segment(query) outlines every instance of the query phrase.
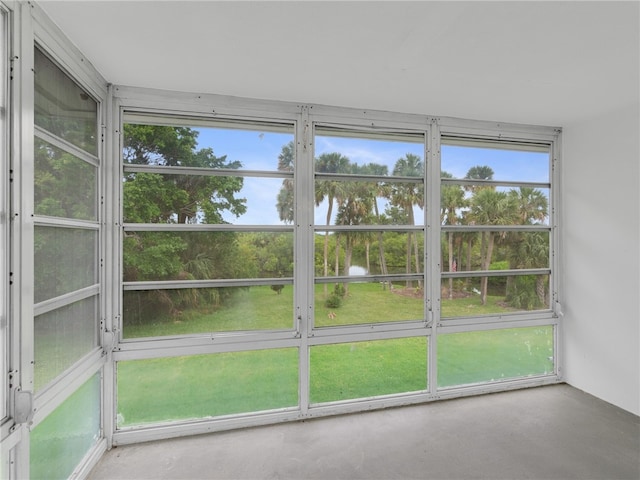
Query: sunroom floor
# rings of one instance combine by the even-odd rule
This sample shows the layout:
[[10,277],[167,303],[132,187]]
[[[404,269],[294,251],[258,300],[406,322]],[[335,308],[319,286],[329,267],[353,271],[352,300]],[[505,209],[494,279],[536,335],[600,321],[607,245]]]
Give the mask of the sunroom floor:
[[118,447],[107,452],[88,477],[92,480],[117,479],[472,479],[640,479],[640,418],[565,384],[556,385],[327,418]]

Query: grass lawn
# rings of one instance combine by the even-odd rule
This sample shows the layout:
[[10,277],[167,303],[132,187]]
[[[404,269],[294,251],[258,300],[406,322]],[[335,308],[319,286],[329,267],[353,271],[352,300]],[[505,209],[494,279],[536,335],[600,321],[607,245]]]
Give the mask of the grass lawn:
[[[191,419],[298,406],[298,348],[279,349],[118,362],[118,425],[123,426],[185,419]],[[318,403],[422,390],[427,389],[427,337],[419,337],[318,346],[310,349],[310,401]],[[553,327],[524,328],[447,334],[438,336],[438,386],[443,387],[547,373],[553,370]],[[292,328],[293,289],[288,285],[279,296],[267,286],[242,290],[232,304],[213,313],[184,315],[177,321],[166,321],[151,325],[128,327],[127,337],[167,335],[225,330]],[[384,290],[376,283],[350,284],[349,294],[338,309],[329,309],[324,306],[323,285],[316,285],[316,324],[321,326],[415,319],[422,319],[423,299]],[[487,305],[481,306],[477,296],[443,301],[449,315],[477,315],[507,311],[501,304],[503,297],[489,297]]]

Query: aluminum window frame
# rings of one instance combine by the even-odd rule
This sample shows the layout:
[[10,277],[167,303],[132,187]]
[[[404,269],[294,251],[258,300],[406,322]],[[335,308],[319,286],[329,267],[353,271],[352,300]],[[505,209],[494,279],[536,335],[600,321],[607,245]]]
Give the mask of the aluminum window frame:
[[[10,299],[11,305],[9,322],[10,332],[10,421],[2,427],[9,425],[11,456],[10,478],[28,478],[30,466],[30,433],[48,412],[60,405],[73,393],[77,380],[87,374],[96,375],[106,362],[99,339],[100,319],[95,317],[96,347],[71,365],[46,387],[34,394],[34,314],[70,302],[76,293],[72,292],[68,298],[57,298],[34,309],[33,295],[34,275],[34,230],[37,225],[89,228],[97,232],[96,249],[96,279],[101,277],[100,254],[102,247],[100,216],[95,223],[62,219],[61,225],[52,217],[34,216],[34,147],[37,128],[34,123],[34,106],[35,92],[33,78],[35,48],[39,48],[70,78],[99,103],[103,102],[106,94],[106,82],[100,75],[49,19],[38,5],[30,2],[11,2],[7,7],[12,16],[11,55],[12,60],[11,93],[12,111],[10,133],[11,190],[9,199],[12,219],[9,240],[11,280]],[[102,157],[102,127],[106,120],[100,107],[96,113],[96,141],[98,155]],[[106,448],[106,441],[102,438],[97,440],[91,451],[91,465],[95,464],[99,456]],[[99,177],[96,186],[96,212],[100,215],[102,195]],[[96,281],[89,290],[101,292],[101,281]],[[95,301],[100,307],[104,302],[103,296],[98,294]]]
[[[559,293],[555,290],[553,308],[523,315],[460,318],[442,320],[440,308],[440,237],[449,227],[440,226],[440,144],[443,136],[455,136],[473,141],[497,140],[511,148],[515,145],[549,145],[555,159],[559,154],[559,128],[464,120],[451,118],[261,100],[206,94],[199,95],[114,85],[112,110],[114,114],[112,150],[117,157],[122,150],[120,135],[124,113],[134,118],[153,119],[160,125],[174,125],[181,117],[191,124],[198,119],[206,126],[211,121],[236,125],[254,121],[295,124],[296,166],[292,175],[296,195],[295,240],[294,302],[298,328],[293,331],[222,332],[122,340],[119,331],[120,313],[114,315],[113,365],[120,361],[165,357],[291,347],[299,348],[299,406],[292,409],[148,425],[120,430],[115,429],[116,404],[115,386],[109,396],[113,446],[150,440],[352,412],[425,402],[442,399],[560,382],[559,353],[559,322],[554,310]],[[421,231],[425,241],[423,282],[426,286],[424,318],[419,321],[398,322],[314,328],[314,284],[348,279],[341,277],[316,278],[314,272],[313,235],[325,231]],[[315,173],[314,164],[315,127],[357,138],[362,133],[397,135],[418,132],[424,139],[425,178],[417,181],[425,185],[424,225],[360,225],[354,226],[314,225],[314,179],[377,181],[377,176]],[[428,343],[428,387],[426,391],[366,398],[312,405],[309,401],[309,353],[312,346],[423,336]],[[437,334],[501,329],[553,325],[556,370],[549,374],[460,387],[437,388]],[[121,230],[160,231],[205,231],[252,230],[256,226],[226,225],[194,225],[118,224],[111,234],[116,255],[122,255]],[[121,199],[121,180],[124,170],[148,171],[151,167],[126,165],[122,162],[111,174],[112,193]],[[112,288],[119,296],[116,312],[120,312],[122,292],[129,289],[157,287],[164,284],[156,282],[129,284],[112,277]],[[523,231],[547,230],[553,242],[557,242],[557,226],[550,221],[548,226],[508,226],[506,230]],[[557,252],[547,269],[528,269],[525,273],[557,272]],[[195,281],[195,286],[236,285],[235,281]],[[496,182],[503,185],[542,187],[540,182]],[[550,196],[556,200],[558,183],[555,175],[550,181]],[[273,172],[233,171],[240,175],[272,176]],[[177,173],[174,167],[152,167],[161,173]],[[283,226],[257,226],[259,230],[281,231]],[[414,183],[417,179],[410,177],[404,180]],[[403,280],[413,276],[395,275]],[[283,179],[283,171],[274,175]],[[272,281],[260,278],[257,283]],[[400,178],[387,175],[386,180]]]
[[[291,328],[274,330],[218,331],[206,333],[194,333],[162,337],[124,338],[123,314],[123,291],[144,291],[160,289],[179,289],[283,285],[294,285],[293,277],[278,278],[258,278],[158,281],[119,281],[118,287],[120,299],[118,313],[118,324],[114,325],[120,350],[138,352],[140,342],[151,347],[156,344],[162,345],[166,348],[179,348],[185,344],[185,339],[196,348],[209,343],[215,338],[218,343],[237,343],[239,336],[261,344],[265,334],[271,339],[280,340],[300,336],[299,322],[296,315],[292,315]],[[260,126],[266,127],[269,132],[293,133],[295,142],[296,119],[289,117],[275,120],[258,116],[246,117],[222,116],[207,117],[201,114],[185,111],[158,113],[152,108],[147,109],[119,107],[118,132],[122,132],[125,124],[161,125],[174,127],[187,126],[230,128],[251,131],[265,131]],[[120,170],[119,189],[119,220],[124,218],[123,206],[124,190],[122,179],[127,172],[137,172],[205,176],[211,176],[295,179],[295,172],[271,170],[231,169],[214,169],[190,167],[126,164],[123,159],[123,139],[118,135],[118,154]],[[128,232],[252,232],[291,233],[295,235],[295,225],[195,224],[125,223],[120,220],[121,234]],[[122,239],[120,235],[119,244],[120,270],[124,266]],[[294,244],[293,255],[295,259],[296,249]],[[213,353],[207,349],[205,353]]]

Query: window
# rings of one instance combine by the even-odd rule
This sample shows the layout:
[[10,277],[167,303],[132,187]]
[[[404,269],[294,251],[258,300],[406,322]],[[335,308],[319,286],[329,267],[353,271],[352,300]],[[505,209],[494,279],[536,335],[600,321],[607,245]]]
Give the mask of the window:
[[114,438],[125,443],[141,438],[163,438],[167,431],[208,432],[217,425],[245,425],[452,397],[476,387],[499,390],[504,383],[556,382],[555,266],[552,156],[557,132],[551,129],[468,129],[464,121],[439,119],[324,107],[317,108],[217,97],[189,100],[177,112],[171,92],[154,94],[127,87],[119,100],[122,114],[122,169],[117,181],[121,195],[121,332],[116,350],[117,423]]
[[318,126],[315,131],[314,174],[315,207],[314,212],[315,276],[315,327],[322,327],[391,322],[425,321],[424,261],[425,255],[425,138],[423,133],[407,134],[370,132]]
[[440,206],[443,256],[442,281],[442,318],[489,316],[507,317],[518,313],[550,309],[551,240],[550,215],[550,146],[543,144],[524,144],[445,137],[442,142],[441,167],[441,202]]
[[293,184],[293,126],[284,124],[229,122],[223,123],[176,119],[163,123],[152,118],[125,117],[122,184],[123,200],[123,335],[125,339],[214,332],[294,329],[293,296],[294,245],[293,204],[289,186]]
[[98,345],[99,305],[99,253],[98,176],[99,158],[98,103],[42,51],[36,47],[34,54],[35,89],[34,188],[34,261],[35,281],[34,287],[35,391],[40,391],[71,366]]

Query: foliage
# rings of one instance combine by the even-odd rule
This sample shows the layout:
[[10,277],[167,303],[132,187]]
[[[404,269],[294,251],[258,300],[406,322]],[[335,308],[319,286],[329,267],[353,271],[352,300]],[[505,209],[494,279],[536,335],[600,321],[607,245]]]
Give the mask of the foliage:
[[[223,223],[223,211],[239,216],[246,211],[245,199],[236,197],[243,185],[242,177],[134,172],[127,172],[123,184],[123,222],[130,223],[188,224],[193,223]],[[250,263],[242,261],[242,252],[235,233],[167,232],[132,232],[126,234],[123,245],[124,281],[165,280],[185,280],[241,277],[249,273]],[[124,125],[124,163],[133,164],[214,169],[238,169],[241,165],[239,161],[227,161],[226,156],[216,157],[210,148],[196,150],[198,131],[184,127],[138,125]],[[130,314],[139,321],[150,321],[163,310],[177,315],[187,308],[220,302],[227,296],[213,290],[183,289],[139,293],[134,314],[125,307],[125,315]]]
[[526,275],[528,276],[518,276],[511,282],[507,291],[506,300],[513,308],[528,310],[532,310],[543,307],[543,304],[538,297],[536,290],[536,276]]
[[[278,194],[276,206],[280,219],[286,223],[293,223],[294,219],[294,187],[293,180],[288,178],[283,180],[282,186]],[[295,146],[293,140],[282,147],[282,150],[278,157],[278,170],[284,172],[293,172],[295,160]]]
[[342,304],[342,297],[336,293],[334,292],[329,295],[325,302],[325,306],[328,308],[339,308]]

